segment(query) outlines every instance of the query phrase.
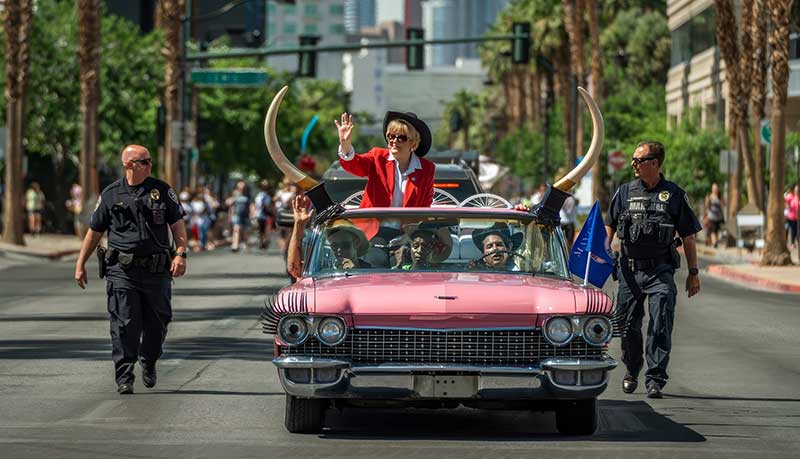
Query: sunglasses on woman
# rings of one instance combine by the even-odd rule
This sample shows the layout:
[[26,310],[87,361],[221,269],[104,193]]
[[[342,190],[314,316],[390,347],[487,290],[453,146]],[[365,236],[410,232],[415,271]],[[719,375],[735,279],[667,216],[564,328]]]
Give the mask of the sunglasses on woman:
[[407,141],[408,137],[405,135],[400,134],[398,135],[392,134],[388,134],[386,135],[387,141],[394,141],[397,143],[403,143]]

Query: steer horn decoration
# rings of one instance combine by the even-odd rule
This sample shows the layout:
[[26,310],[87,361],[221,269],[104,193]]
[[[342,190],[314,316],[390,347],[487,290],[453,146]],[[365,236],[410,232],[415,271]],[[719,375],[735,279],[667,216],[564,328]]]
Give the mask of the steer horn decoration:
[[311,200],[318,213],[334,204],[324,188],[324,183],[319,182],[293,165],[288,159],[283,152],[278,141],[276,131],[276,124],[277,114],[282,100],[289,88],[288,86],[284,86],[276,95],[273,99],[267,112],[264,123],[264,136],[268,152],[270,156],[281,171],[291,180],[304,190]]
[[548,186],[541,203],[530,210],[540,222],[554,226],[559,224],[559,212],[572,187],[578,183],[589,171],[599,158],[604,138],[604,121],[600,111],[592,97],[585,89],[577,87],[581,94],[591,113],[593,129],[592,141],[583,159],[573,170],[557,181],[552,187]]

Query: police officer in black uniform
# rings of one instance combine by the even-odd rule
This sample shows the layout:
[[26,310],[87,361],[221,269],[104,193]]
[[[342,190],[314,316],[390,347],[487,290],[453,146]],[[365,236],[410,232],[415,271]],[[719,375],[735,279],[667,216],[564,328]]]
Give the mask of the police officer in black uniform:
[[[162,352],[162,347],[172,315],[171,302],[171,277],[183,276],[186,268],[186,234],[182,208],[174,191],[168,184],[149,176],[152,168],[152,160],[147,148],[137,145],[128,145],[121,153],[126,176],[114,182],[103,191],[94,212],[76,264],[75,280],[82,289],[87,283],[85,264],[90,254],[94,252],[104,233],[108,232],[108,251],[98,250],[102,276],[107,278],[106,288],[111,325],[112,353],[119,394],[133,394],[135,362],[140,360],[143,384],[150,389],[157,382],[156,363]],[[172,231],[176,249],[170,247],[168,228]]]
[[640,142],[633,153],[632,165],[637,179],[619,187],[612,199],[606,220],[609,245],[616,231],[621,243],[621,254],[617,271],[619,286],[614,318],[615,326],[621,334],[622,360],[628,370],[623,382],[623,392],[633,393],[638,385],[638,377],[644,363],[643,352],[642,322],[644,315],[644,300],[648,300],[650,321],[647,331],[646,355],[647,369],[645,374],[647,398],[661,398],[662,389],[666,383],[677,290],[673,277],[680,264],[680,257],[676,248],[683,244],[689,271],[685,286],[689,298],[699,292],[700,283],[697,265],[695,233],[701,230],[701,226],[691,208],[685,191],[672,182],[665,180],[660,171],[665,157],[664,147],[659,142]]

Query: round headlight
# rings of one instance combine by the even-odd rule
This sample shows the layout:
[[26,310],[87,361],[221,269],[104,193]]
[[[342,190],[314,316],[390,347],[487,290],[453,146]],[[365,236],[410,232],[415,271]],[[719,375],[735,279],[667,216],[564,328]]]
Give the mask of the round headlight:
[[281,319],[278,326],[278,334],[280,339],[289,345],[298,345],[303,343],[308,337],[308,325],[304,318],[296,316],[289,316]]
[[344,323],[341,319],[333,317],[328,317],[321,320],[317,327],[316,335],[320,342],[326,345],[331,346],[338,345],[344,340],[346,333],[346,327]]
[[585,322],[583,329],[583,337],[589,344],[596,345],[601,345],[607,342],[611,338],[612,330],[609,320],[603,317],[592,317]]
[[572,325],[570,319],[563,317],[555,317],[548,320],[545,326],[545,338],[552,344],[558,346],[562,346],[568,343],[573,337]]

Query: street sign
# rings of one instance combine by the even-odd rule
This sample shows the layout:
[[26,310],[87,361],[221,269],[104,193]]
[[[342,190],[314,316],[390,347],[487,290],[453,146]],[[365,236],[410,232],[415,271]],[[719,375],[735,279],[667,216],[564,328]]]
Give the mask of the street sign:
[[608,162],[611,167],[616,171],[618,171],[625,167],[627,160],[624,155],[622,151],[618,150],[614,150],[608,153]]
[[5,155],[6,137],[6,130],[5,126],[0,126],[0,160],[4,159]]
[[252,87],[265,85],[267,81],[267,72],[260,69],[192,69],[190,77],[190,81],[195,84],[202,86]]
[[771,125],[769,119],[765,119],[761,121],[760,133],[761,145],[769,145],[771,141]]
[[720,173],[731,174],[736,172],[738,163],[737,150],[720,150],[719,169]]

